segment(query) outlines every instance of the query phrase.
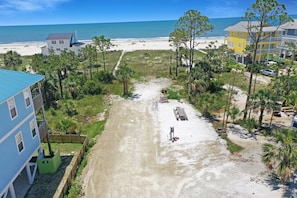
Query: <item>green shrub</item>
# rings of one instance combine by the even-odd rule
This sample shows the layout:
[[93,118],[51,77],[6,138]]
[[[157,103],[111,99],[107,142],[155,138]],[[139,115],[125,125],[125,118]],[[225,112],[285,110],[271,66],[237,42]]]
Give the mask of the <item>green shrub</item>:
[[95,73],[95,78],[99,80],[99,82],[106,84],[111,84],[115,78],[112,73],[103,71],[98,71],[100,72]]
[[102,92],[102,88],[100,87],[99,83],[97,83],[93,80],[87,80],[83,86],[83,90],[85,94],[92,95],[100,94]]
[[179,95],[180,94],[172,90],[167,90],[168,98],[168,99],[172,99],[179,100],[181,99],[181,96]]
[[70,116],[76,115],[78,113],[73,102],[70,100],[68,100],[64,102],[63,107],[64,110],[67,115]]
[[73,121],[66,119],[63,120],[59,121],[61,122],[56,123],[56,129],[60,131],[60,132],[67,133],[75,133],[77,128],[76,122],[75,124]]

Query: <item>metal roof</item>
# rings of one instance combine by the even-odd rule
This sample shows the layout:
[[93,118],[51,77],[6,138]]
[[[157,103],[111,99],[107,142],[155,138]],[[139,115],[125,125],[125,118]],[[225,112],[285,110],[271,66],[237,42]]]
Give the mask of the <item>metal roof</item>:
[[0,104],[5,101],[9,98],[15,95],[26,88],[32,85],[33,85],[43,79],[44,77],[43,75],[33,74],[22,72],[10,70],[0,69]]
[[73,35],[73,33],[52,33],[51,35],[50,33],[46,39],[47,40],[62,40],[66,39],[71,40],[71,39]]
[[[247,28],[248,26],[249,25],[251,27],[259,25],[259,22],[257,21],[253,21],[249,24],[248,21],[242,21],[232,26],[230,26],[223,30],[227,31],[242,32],[248,32]],[[268,32],[283,31],[283,28],[274,26],[269,26],[267,27],[263,27],[263,32]],[[257,32],[257,28],[256,29],[255,27],[254,32]]]
[[291,22],[288,22],[280,26],[284,29],[297,29],[297,19],[292,19],[295,21]]

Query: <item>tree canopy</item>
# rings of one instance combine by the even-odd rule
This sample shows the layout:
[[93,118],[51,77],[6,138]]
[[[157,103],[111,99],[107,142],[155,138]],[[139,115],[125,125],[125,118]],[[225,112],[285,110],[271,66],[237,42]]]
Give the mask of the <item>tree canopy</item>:
[[183,42],[186,41],[189,43],[189,46],[184,46],[189,49],[189,53],[190,69],[193,65],[194,59],[194,49],[197,44],[195,41],[196,37],[198,37],[209,31],[213,30],[213,25],[209,24],[209,20],[208,17],[201,15],[199,11],[193,10],[189,10],[183,15],[185,16],[180,17],[176,25],[176,30],[174,31],[180,34],[178,35],[182,35],[179,33],[183,33],[182,37],[180,38]]

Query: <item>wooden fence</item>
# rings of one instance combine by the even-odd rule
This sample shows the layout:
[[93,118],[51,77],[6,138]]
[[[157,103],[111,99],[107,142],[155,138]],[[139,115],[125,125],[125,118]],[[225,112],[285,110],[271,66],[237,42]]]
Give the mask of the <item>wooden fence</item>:
[[79,153],[73,157],[70,163],[67,167],[65,171],[64,175],[53,197],[56,198],[62,198],[67,194],[68,190],[71,185],[76,173],[78,167],[83,158],[84,155],[88,144],[88,140],[87,136],[68,134],[69,135],[54,134],[50,134],[49,137],[50,142],[55,143],[81,143],[82,147]]

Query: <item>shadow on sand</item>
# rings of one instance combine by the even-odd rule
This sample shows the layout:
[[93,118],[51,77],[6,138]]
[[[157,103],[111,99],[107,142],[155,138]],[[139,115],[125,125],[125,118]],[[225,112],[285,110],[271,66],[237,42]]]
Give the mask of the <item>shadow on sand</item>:
[[269,185],[270,187],[271,185],[272,190],[278,190],[282,188],[284,188],[284,193],[282,197],[285,198],[293,198],[297,197],[297,193],[296,192],[297,186],[296,179],[297,179],[296,175],[293,175],[289,182],[285,183],[286,184],[281,184],[280,179],[274,174],[272,174],[266,181]]

